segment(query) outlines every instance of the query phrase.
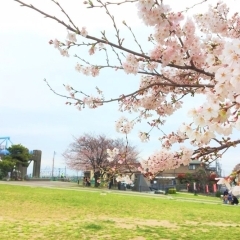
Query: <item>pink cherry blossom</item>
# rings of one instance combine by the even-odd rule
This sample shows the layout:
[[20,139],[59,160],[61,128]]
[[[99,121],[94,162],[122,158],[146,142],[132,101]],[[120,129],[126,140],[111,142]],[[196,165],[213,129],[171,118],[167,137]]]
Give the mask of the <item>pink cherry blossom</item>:
[[[75,106],[81,111],[86,107],[94,109],[113,101],[118,102],[119,111],[133,114],[128,118],[124,116],[116,121],[116,131],[125,135],[130,134],[135,125],[146,122],[149,129],[141,128],[138,132],[138,136],[142,142],[149,142],[153,137],[149,135],[154,130],[160,130],[157,138],[161,143],[162,148],[144,159],[140,168],[143,173],[150,172],[155,174],[166,169],[173,169],[178,167],[182,164],[187,165],[192,158],[207,161],[219,157],[224,150],[240,143],[240,139],[234,141],[234,130],[240,130],[240,44],[239,36],[240,20],[239,13],[233,13],[227,5],[227,1],[220,1],[213,5],[209,4],[206,11],[199,10],[194,16],[188,11],[176,11],[163,1],[147,0],[138,0],[135,5],[138,16],[142,22],[142,33],[146,26],[148,36],[139,38],[129,26],[132,39],[128,43],[128,35],[124,35],[124,31],[120,31],[113,17],[111,23],[114,28],[114,37],[103,30],[99,35],[89,35],[85,27],[79,27],[70,21],[71,25],[55,17],[51,17],[67,28],[67,41],[53,40],[48,41],[65,57],[69,57],[71,52],[78,47],[79,51],[78,62],[75,66],[75,71],[90,77],[96,77],[105,69],[113,70],[116,75],[122,70],[125,74],[140,75],[138,84],[131,93],[125,85],[126,91],[119,96],[105,98],[102,91],[98,90],[96,95],[77,91],[72,87],[65,85],[68,92],[66,97],[75,102]],[[174,113],[189,103],[190,95],[194,104],[188,112],[188,120],[174,118]],[[110,162],[117,158],[118,164],[123,164],[125,157],[120,158],[118,150],[108,150],[108,158]],[[133,1],[123,1],[119,4],[113,1],[105,4],[110,11],[111,7],[123,7]],[[175,122],[173,128],[169,133],[165,133],[164,127],[170,115]],[[97,2],[85,1],[84,3],[90,8],[101,9]],[[89,54],[86,59],[80,50],[85,47]],[[191,8],[197,8],[199,4],[205,5],[205,0]],[[42,11],[37,11],[46,17],[50,16]],[[125,180],[119,176],[118,180],[129,181],[126,176]],[[29,5],[21,2],[22,5],[34,9]],[[199,101],[195,101],[195,96],[200,96]],[[124,26],[128,27],[126,21]]]
[[68,40],[71,42],[77,42],[76,34],[74,33],[68,32],[67,39]]
[[89,34],[88,33],[86,29],[86,27],[82,27],[81,32],[80,30],[80,34],[84,37],[85,37]]

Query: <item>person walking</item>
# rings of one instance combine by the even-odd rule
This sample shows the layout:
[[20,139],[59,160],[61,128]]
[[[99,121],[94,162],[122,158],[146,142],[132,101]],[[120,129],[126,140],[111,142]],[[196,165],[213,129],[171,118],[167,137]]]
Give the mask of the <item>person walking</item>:
[[111,177],[110,176],[108,188],[111,189],[113,185],[113,178]]

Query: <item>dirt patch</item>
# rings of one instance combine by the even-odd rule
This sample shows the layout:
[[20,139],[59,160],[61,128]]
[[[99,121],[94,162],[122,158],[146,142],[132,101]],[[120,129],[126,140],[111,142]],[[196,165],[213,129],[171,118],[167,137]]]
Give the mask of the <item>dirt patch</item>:
[[224,227],[236,227],[240,225],[238,224],[229,223],[215,222],[205,222],[201,224],[197,223],[199,222],[189,221],[184,222],[189,225],[197,225],[201,226],[205,225],[209,226]]
[[157,220],[150,219],[140,222],[141,225],[154,226],[160,226],[168,228],[177,228],[177,225],[173,223],[168,222],[170,221],[164,220],[159,221]]
[[116,226],[120,228],[127,229],[135,229],[136,225],[128,223],[127,223],[120,222],[116,223]]
[[130,219],[112,218],[108,218],[104,216],[100,217],[99,216],[99,220],[104,220],[113,221],[117,227],[128,229],[135,229],[137,226],[142,227],[140,226],[151,227],[156,227],[173,228],[177,229],[178,228],[177,224],[172,223],[166,220],[160,220],[160,221],[153,219],[148,219],[144,220],[140,219]]

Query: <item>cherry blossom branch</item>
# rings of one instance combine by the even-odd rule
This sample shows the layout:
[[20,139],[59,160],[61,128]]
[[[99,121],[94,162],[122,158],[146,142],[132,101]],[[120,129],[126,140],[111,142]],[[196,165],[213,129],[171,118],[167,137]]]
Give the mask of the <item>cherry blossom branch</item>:
[[108,67],[109,65],[109,58],[108,54],[107,49],[104,48],[103,50],[105,51],[106,56],[106,60]]
[[122,63],[121,59],[119,55],[113,46],[111,46],[112,51],[114,52],[116,56],[118,61],[119,61],[120,65],[122,65]]
[[137,39],[130,26],[129,27],[125,21],[122,23],[128,28],[132,35],[134,39],[134,40],[138,46],[142,54],[144,54],[144,52],[141,46],[137,40]]
[[[178,37],[179,40],[182,47],[184,47],[183,41],[182,41],[181,37]],[[190,55],[188,49],[186,52],[188,58],[190,58]],[[192,60],[191,63],[192,64],[193,64]]]
[[[210,164],[218,159],[219,159],[220,156],[218,154],[215,158],[208,160],[209,165]],[[222,155],[226,152],[228,151],[229,147],[228,147],[220,154]]]
[[[74,97],[72,96],[74,95],[69,96],[63,95],[58,93],[53,89],[52,88],[49,84],[45,78],[44,80],[49,88],[54,94],[59,96],[62,97],[69,99],[74,100],[79,103],[84,104],[83,101]],[[77,90],[79,91],[76,91],[72,88],[70,89],[74,90],[75,93],[79,93],[82,94],[87,97],[91,97],[88,95],[87,95],[81,91]]]
[[118,41],[118,45],[121,46],[122,46],[123,40],[125,39],[121,39],[120,36],[119,29],[117,27],[114,16],[110,14],[110,13],[106,4],[103,4],[101,0],[97,0],[97,2],[99,2],[106,11],[106,13],[110,18],[112,20],[113,26],[116,32],[116,35],[115,35]]
[[194,8],[195,6],[203,4],[203,3],[208,1],[209,0],[204,0],[201,2],[197,3],[190,7],[188,7],[184,10],[180,11],[181,13],[186,12],[189,10]]
[[50,0],[53,2],[60,8],[63,13],[68,19],[71,24],[72,24],[75,29],[79,31],[78,27],[75,25],[69,16],[57,1],[53,0]]
[[[98,96],[90,96],[69,86],[65,86],[70,96],[59,94],[46,82],[51,91],[55,94],[71,100],[65,104],[76,104],[80,111],[82,107],[96,108],[106,103],[117,101],[120,111],[130,112],[137,111],[137,117],[131,121],[123,117],[116,122],[116,128],[118,132],[126,134],[127,145],[120,158],[127,159],[128,143],[127,135],[133,128],[135,124],[145,119],[151,127],[148,132],[140,132],[141,141],[147,141],[152,130],[164,124],[165,118],[172,115],[177,109],[181,108],[183,103],[181,99],[187,95],[204,94],[207,99],[198,107],[193,107],[189,112],[189,116],[193,119],[191,124],[185,123],[175,132],[162,136],[162,150],[151,156],[145,162],[145,166],[156,172],[170,167],[177,168],[180,164],[187,165],[191,159],[197,158],[202,162],[209,162],[219,157],[231,147],[239,144],[240,140],[231,140],[231,137],[219,139],[215,135],[231,136],[234,129],[240,130],[240,90],[239,86],[240,80],[239,76],[240,40],[235,38],[240,34],[236,32],[239,27],[240,17],[236,14],[228,18],[229,9],[225,3],[218,2],[216,6],[210,6],[206,13],[197,14],[190,18],[181,13],[173,12],[168,6],[157,0],[145,1],[127,1],[119,0],[112,3],[98,0],[94,4],[91,0],[83,2],[91,8],[97,7],[104,9],[111,20],[115,36],[112,42],[107,33],[102,31],[100,37],[89,35],[84,27],[80,30],[56,0],[52,0],[62,11],[66,22],[37,8],[30,4],[26,4],[19,0],[14,0],[23,6],[27,7],[54,21],[67,28],[68,33],[66,45],[56,39],[49,42],[64,56],[69,56],[69,51],[76,46],[89,48],[88,54],[92,55],[99,51],[104,50],[106,62],[94,64],[81,56],[74,55],[82,62],[74,68],[85,75],[97,76],[101,69],[123,70],[127,74],[141,74],[140,86],[129,94],[123,94],[115,98],[105,99],[102,91],[96,87]],[[133,39],[137,45],[137,50],[129,45],[123,46],[123,40],[114,18],[109,11],[109,5],[119,5],[130,2],[138,2],[139,17],[146,26],[150,26],[153,31],[148,40],[154,44],[153,49],[149,49],[149,53],[145,53],[131,28],[124,21],[123,23],[131,33]],[[192,150],[182,145],[178,151],[172,152],[171,149],[174,144],[186,143],[188,140],[192,146]],[[88,40],[77,45],[77,34]],[[96,160],[97,168],[104,172],[105,167]],[[130,167],[125,159],[125,170]],[[119,162],[114,160],[113,164],[117,167]],[[201,1],[201,3],[194,4],[191,8],[208,0]],[[199,31],[203,33],[203,37],[199,37]],[[112,61],[111,49],[114,54]],[[185,9],[186,13],[190,8]]]
[[214,138],[212,139],[221,145],[222,143],[222,141],[217,140],[219,139]]
[[[139,1],[137,0],[124,0],[126,1],[118,2],[113,3],[115,2],[108,2],[107,1],[106,6],[109,5],[120,5],[126,3],[133,3]],[[87,0],[89,1],[85,1],[84,4],[89,4],[89,7],[86,8],[101,8],[104,6],[100,5],[94,5],[91,0]]]
[[[178,84],[164,75],[157,72],[155,68],[154,71],[156,73],[145,71],[138,71],[139,74],[154,76],[160,77],[164,79],[165,80],[170,83],[170,85],[166,83],[162,83],[162,85],[179,87],[201,88],[213,88],[214,86],[215,85],[207,84]],[[93,65],[89,62],[75,54],[74,56],[76,57],[88,65],[91,66],[97,67],[99,69],[108,68],[112,68],[117,70],[121,69],[121,70],[125,69],[121,66],[109,65],[109,61],[108,56],[107,54],[107,65]],[[189,75],[190,73],[186,74]],[[158,84],[156,83],[155,83],[156,85]]]
[[210,147],[200,148],[194,151],[194,159],[195,157],[197,158],[206,156],[212,153],[216,153],[215,154],[220,151],[227,148],[234,147],[239,144],[240,144],[240,140],[238,140],[234,141],[230,142],[230,141],[224,144],[222,144],[218,147]]
[[[153,62],[162,63],[162,61],[160,60],[154,60],[150,58],[150,57],[146,55],[118,45],[109,41],[102,39],[97,38],[90,35],[88,35],[84,37],[88,39],[89,39],[106,44],[118,49],[122,50],[131,54],[135,55]],[[77,29],[72,28],[71,26],[67,24],[63,21],[59,19],[44,12],[30,4],[30,5],[27,4],[19,0],[13,0],[17,2],[18,2],[23,6],[27,7],[36,11],[48,18],[50,18],[54,20],[64,26],[69,30],[77,34],[80,34],[80,31]],[[214,74],[206,71],[202,69],[198,69],[197,67],[193,66],[185,65],[183,66],[170,63],[166,66],[184,70],[192,70],[210,77],[214,77]]]
[[124,155],[126,156],[122,156],[126,159],[123,161],[123,164],[127,169],[130,173],[132,173],[132,169],[133,169],[131,165],[130,164],[132,163],[128,163],[127,157],[129,154],[128,155],[129,150],[128,152],[128,147],[129,143],[127,134],[125,134],[125,139],[126,141]]
[[[154,84],[150,84],[146,87],[140,89],[129,94],[123,95],[122,96],[117,98],[113,98],[108,100],[99,101],[93,100],[93,103],[100,103],[100,104],[112,102],[117,101],[121,101],[126,98],[136,95],[137,95],[142,92],[154,86],[174,86],[174,87],[178,86],[178,84],[160,83],[152,83]],[[83,104],[83,101],[73,96],[68,97],[70,96],[63,95],[58,93],[53,89],[52,88],[46,80],[45,78],[44,80],[51,91],[55,94],[61,97],[69,99],[74,100],[79,104],[79,103]],[[181,84],[183,85],[179,85],[179,87],[194,87],[193,85],[185,84]],[[79,93],[84,94],[84,95],[89,97],[89,95],[83,93],[83,92],[76,90],[74,90],[74,93]],[[204,85],[200,87],[205,87]],[[196,86],[199,87],[199,85]]]

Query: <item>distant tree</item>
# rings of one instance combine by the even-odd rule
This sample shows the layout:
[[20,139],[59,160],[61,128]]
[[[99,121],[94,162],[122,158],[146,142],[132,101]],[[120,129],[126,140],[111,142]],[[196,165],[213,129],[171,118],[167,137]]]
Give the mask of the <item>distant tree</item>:
[[211,173],[210,173],[209,177],[209,181],[212,182],[217,182],[216,178],[218,178],[219,177],[217,173],[213,172]]
[[8,172],[12,172],[16,163],[15,160],[14,162],[10,156],[3,156],[5,157],[1,157],[0,164],[0,178],[6,177],[8,173]]
[[195,173],[186,173],[185,176],[185,182],[188,183],[192,183],[196,181],[196,178]]
[[204,169],[200,169],[195,173],[194,174],[195,178],[197,182],[203,185],[209,184],[208,183],[210,179],[210,172],[208,172]]
[[14,169],[18,170],[22,167],[28,167],[28,166],[30,163],[30,156],[28,148],[25,147],[20,144],[16,144],[18,145],[13,145],[7,149],[9,151],[9,155],[4,156],[1,158],[0,167],[1,171],[3,174],[3,176],[6,176],[8,172],[11,172],[11,178]]
[[186,183],[186,174],[184,173],[179,173],[177,176],[177,178],[181,184]]
[[212,172],[209,172],[203,169],[199,169],[199,170],[193,173],[182,173],[178,174],[177,178],[180,182],[181,183],[191,183],[196,182],[200,184],[204,185],[216,182],[215,178],[218,177],[216,173]]
[[12,146],[8,148],[8,150],[10,154],[11,158],[15,160],[17,164],[19,164],[23,166],[24,167],[28,167],[28,166],[30,162],[30,158],[29,149],[20,144],[16,144],[18,145],[12,145]]
[[[108,138],[104,135],[85,134],[78,138],[74,138],[74,142],[70,144],[70,145],[63,155],[65,159],[67,165],[70,169],[86,171],[87,170],[93,170],[95,177],[95,186],[98,186],[97,180],[101,177],[107,173],[111,176],[121,172],[131,172],[138,167],[139,164],[137,160],[138,156],[138,152],[135,147],[128,144],[126,145],[122,139],[116,139],[116,140]],[[109,161],[109,156],[108,149],[111,150],[118,149],[118,154],[114,158]]]

